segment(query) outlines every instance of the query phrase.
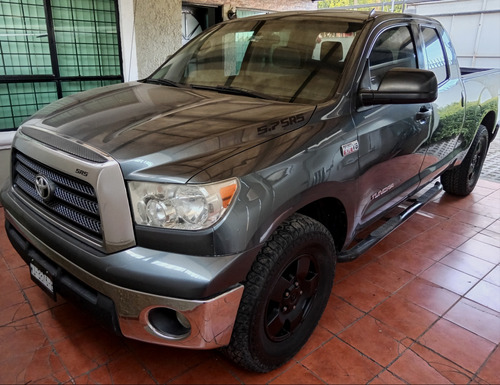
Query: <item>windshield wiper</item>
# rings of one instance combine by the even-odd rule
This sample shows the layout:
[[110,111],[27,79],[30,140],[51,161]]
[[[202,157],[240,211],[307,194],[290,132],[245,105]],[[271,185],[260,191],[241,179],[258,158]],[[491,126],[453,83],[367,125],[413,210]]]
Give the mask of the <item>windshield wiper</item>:
[[182,85],[178,83],[167,79],[161,78],[148,78],[143,80],[143,82],[148,83],[163,85],[175,87],[181,87]]
[[148,78],[143,80],[143,82],[148,83],[171,86],[174,87],[183,87],[196,89],[211,90],[222,93],[244,96],[246,96],[263,99],[273,99],[267,95],[263,94],[257,92],[244,89],[225,86],[212,86],[185,84],[178,83],[168,79],[162,78]]
[[191,87],[195,89],[212,90],[217,92],[222,93],[237,95],[246,96],[263,99],[273,99],[267,95],[263,94],[257,92],[239,88],[224,86],[214,86],[196,85],[192,84]]

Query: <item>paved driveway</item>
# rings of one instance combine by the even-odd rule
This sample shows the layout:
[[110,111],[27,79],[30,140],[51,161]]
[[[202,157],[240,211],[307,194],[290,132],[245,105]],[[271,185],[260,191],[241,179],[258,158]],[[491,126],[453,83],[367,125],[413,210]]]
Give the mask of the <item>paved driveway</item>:
[[497,135],[497,138],[490,144],[490,148],[482,171],[481,178],[486,179],[491,181],[500,182],[500,139]]

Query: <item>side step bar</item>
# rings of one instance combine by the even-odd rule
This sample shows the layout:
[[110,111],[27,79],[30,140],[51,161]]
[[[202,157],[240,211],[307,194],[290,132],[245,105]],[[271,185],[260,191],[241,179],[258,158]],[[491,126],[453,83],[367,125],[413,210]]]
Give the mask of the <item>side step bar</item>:
[[389,219],[389,220],[375,230],[367,237],[351,248],[340,253],[337,258],[337,262],[349,262],[359,257],[369,249],[379,242],[402,224],[438,194],[442,191],[442,183],[436,182],[434,186],[415,200],[413,204],[408,207],[398,215]]

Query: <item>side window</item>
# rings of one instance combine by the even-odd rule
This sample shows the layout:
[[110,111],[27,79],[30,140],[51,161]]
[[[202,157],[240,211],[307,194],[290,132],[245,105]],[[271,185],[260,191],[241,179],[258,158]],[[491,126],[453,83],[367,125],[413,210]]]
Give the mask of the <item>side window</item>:
[[454,49],[450,39],[446,31],[442,30],[442,40],[445,50],[447,56],[448,64],[451,66],[458,66],[457,57]]
[[392,28],[385,31],[378,37],[369,56],[370,89],[377,90],[381,80],[387,71],[393,68],[398,67],[417,68],[415,47],[409,27],[404,26]]
[[445,56],[443,48],[441,41],[437,32],[434,28],[426,27],[421,27],[421,30],[424,41],[425,47],[425,58],[426,68],[434,72],[436,76],[438,83],[442,83],[444,81],[448,78],[448,74]]

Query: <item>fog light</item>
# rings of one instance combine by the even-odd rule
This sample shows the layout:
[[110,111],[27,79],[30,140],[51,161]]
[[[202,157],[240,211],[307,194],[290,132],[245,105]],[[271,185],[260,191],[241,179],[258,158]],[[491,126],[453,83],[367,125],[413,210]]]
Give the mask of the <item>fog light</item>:
[[153,330],[159,335],[165,338],[179,340],[185,338],[190,335],[191,329],[190,323],[186,317],[180,313],[168,308],[154,308],[148,312],[148,321]]

